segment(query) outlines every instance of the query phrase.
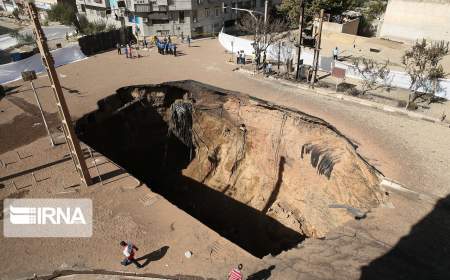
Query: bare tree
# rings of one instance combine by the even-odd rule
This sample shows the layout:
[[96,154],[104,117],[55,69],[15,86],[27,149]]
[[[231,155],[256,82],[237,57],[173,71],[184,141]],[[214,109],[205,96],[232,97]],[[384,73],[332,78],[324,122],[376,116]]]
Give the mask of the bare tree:
[[256,60],[258,67],[261,61],[261,55],[263,55],[262,60],[263,65],[266,60],[266,52],[268,47],[281,40],[285,38],[289,35],[289,32],[285,32],[288,30],[289,26],[286,22],[280,19],[274,19],[270,17],[268,18],[265,24],[263,18],[255,18],[249,15],[245,15],[240,21],[239,26],[240,30],[253,34],[253,47],[255,51]]
[[417,41],[410,49],[406,51],[402,58],[405,69],[410,78],[410,94],[407,108],[409,108],[411,103],[415,102],[419,98],[428,97],[428,102],[432,102],[436,93],[440,91],[441,89],[439,80],[447,76],[440,62],[449,52],[449,43],[442,41],[429,43],[425,38],[421,42]]
[[362,81],[360,94],[364,94],[369,91],[378,89],[383,88],[390,88],[391,84],[391,80],[389,76],[390,72],[389,66],[389,61],[387,61],[380,63],[372,59],[363,57],[352,57],[352,63],[354,68],[362,78]]

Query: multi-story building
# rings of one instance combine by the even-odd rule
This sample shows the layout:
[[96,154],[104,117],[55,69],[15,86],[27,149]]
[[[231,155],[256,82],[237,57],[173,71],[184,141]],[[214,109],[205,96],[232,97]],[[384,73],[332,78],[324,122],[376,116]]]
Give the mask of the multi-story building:
[[218,0],[127,0],[123,1],[111,0],[76,0],[79,12],[85,14],[90,21],[102,21],[120,26],[122,20],[124,25],[133,27],[133,32],[138,36],[169,35],[198,37],[219,32],[224,25],[230,25],[240,16],[240,12],[229,9],[223,9],[222,6],[228,6],[253,9],[262,11],[264,8],[264,0],[226,0],[222,1]]
[[102,22],[108,25],[114,25],[119,27],[121,23],[118,14],[119,12],[117,8],[117,5],[113,6],[117,1],[115,0],[76,0],[76,4],[78,12],[85,15],[89,21],[94,22]]
[[17,9],[17,4],[15,0],[0,0],[0,10],[5,10],[3,11],[12,12],[16,7]]

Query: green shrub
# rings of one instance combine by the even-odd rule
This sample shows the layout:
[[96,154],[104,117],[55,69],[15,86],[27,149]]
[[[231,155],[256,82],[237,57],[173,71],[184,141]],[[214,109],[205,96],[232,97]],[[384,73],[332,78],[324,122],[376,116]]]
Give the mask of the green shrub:
[[16,39],[18,43],[17,46],[18,47],[22,46],[27,45],[35,44],[35,40],[32,34],[27,33],[23,34],[18,32],[19,31],[15,31],[10,33],[10,36]]
[[12,13],[12,14],[15,18],[19,20],[20,18],[19,19],[20,11],[18,8],[15,8]]
[[48,12],[48,19],[51,21],[56,21],[62,23],[60,24],[69,25],[76,25],[76,20],[77,22],[75,9],[70,5],[63,3],[57,3],[59,4],[52,5],[50,10]]

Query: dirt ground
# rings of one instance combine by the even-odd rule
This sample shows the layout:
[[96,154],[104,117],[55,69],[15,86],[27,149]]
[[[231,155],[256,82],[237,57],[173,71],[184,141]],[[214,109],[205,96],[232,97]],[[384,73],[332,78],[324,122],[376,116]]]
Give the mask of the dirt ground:
[[[86,60],[58,68],[60,77],[72,115],[75,119],[95,109],[97,100],[111,94],[118,88],[126,85],[156,83],[176,80],[191,79],[248,94],[319,117],[332,124],[359,146],[357,151],[386,175],[421,195],[389,191],[389,203],[369,213],[365,220],[352,221],[329,233],[324,240],[308,239],[296,247],[275,257],[268,256],[261,260],[255,258],[213,232],[161,198],[149,208],[156,207],[149,215],[141,215],[147,207],[137,201],[141,198],[153,194],[145,188],[127,189],[137,183],[133,180],[123,183],[119,180],[104,186],[99,185],[76,193],[58,194],[58,196],[89,197],[94,198],[98,217],[93,238],[89,240],[47,239],[9,239],[2,237],[0,241],[4,256],[0,262],[1,277],[8,279],[30,275],[35,272],[49,273],[58,268],[67,268],[125,270],[120,265],[120,252],[115,245],[119,239],[134,238],[146,254],[169,245],[166,255],[152,262],[142,270],[165,275],[183,274],[222,279],[227,270],[238,262],[244,263],[246,276],[256,272],[274,279],[376,279],[376,275],[383,275],[385,279],[394,279],[399,273],[407,278],[428,279],[419,272],[429,270],[448,275],[448,268],[443,262],[448,245],[449,225],[442,219],[450,189],[450,129],[439,125],[319,96],[310,91],[303,91],[267,81],[252,79],[233,71],[236,66],[225,63],[230,56],[224,52],[217,40],[208,39],[194,42],[191,48],[180,46],[181,55],[177,57],[160,55],[154,50],[142,51],[143,59],[126,59],[113,51],[93,56]],[[0,158],[8,167],[0,169],[0,196],[4,198],[18,193],[10,183],[13,179],[20,188],[30,184],[29,169],[47,163],[53,166],[40,171],[39,178],[51,177],[53,183],[41,182],[28,193],[22,193],[23,197],[53,197],[65,187],[77,183],[71,170],[70,160],[64,161],[65,147],[50,148],[33,110],[20,104],[36,104],[27,83],[15,82],[8,86],[15,87],[0,102],[0,146],[4,146]],[[47,78],[39,78],[36,83],[45,110],[50,116],[56,112]],[[212,261],[208,257],[212,248],[216,248],[215,242],[220,243],[220,250],[225,256]],[[186,250],[193,250],[194,258],[187,260],[183,255]],[[31,121],[22,121],[29,116],[36,118]],[[175,222],[175,231],[171,231],[171,222]],[[123,224],[131,225],[124,230]],[[136,271],[129,266],[126,270]]]
[[[409,49],[411,45],[407,43],[393,41],[372,37],[364,37],[342,33],[324,32],[322,42],[322,47],[323,55],[328,56],[332,56],[332,50],[337,46],[339,49],[339,56],[344,58],[350,56],[362,56],[371,58],[380,61],[384,61],[389,60],[392,70],[400,70],[404,71],[404,68],[401,62],[401,58],[405,51]],[[442,64],[446,72],[450,71],[450,55],[446,55],[442,61]],[[370,50],[371,48],[378,50],[374,52]]]

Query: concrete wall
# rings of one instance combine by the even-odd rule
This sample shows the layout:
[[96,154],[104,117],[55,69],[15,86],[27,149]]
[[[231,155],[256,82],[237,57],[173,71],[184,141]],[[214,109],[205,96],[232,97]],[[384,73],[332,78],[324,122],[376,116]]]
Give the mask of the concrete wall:
[[342,33],[350,34],[355,35],[358,33],[359,21],[359,19],[355,19],[355,20],[350,21],[343,24],[342,31]]
[[90,6],[86,6],[85,9],[86,9],[86,13],[85,14],[87,18],[90,22],[95,22],[99,23],[102,22],[108,25],[114,25],[118,27],[120,27],[120,21],[116,21],[113,13],[108,15],[106,14],[106,10],[107,9],[98,7]]
[[349,34],[356,35],[358,31],[359,22],[359,18],[342,24],[331,22],[324,22],[323,25],[323,31],[338,33],[345,33]]
[[380,33],[380,37],[400,41],[411,42],[423,38],[434,40],[445,40],[450,41],[450,0],[389,0]]

